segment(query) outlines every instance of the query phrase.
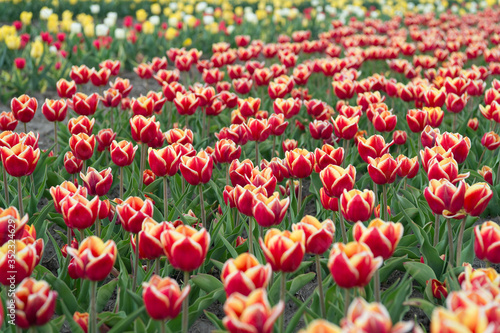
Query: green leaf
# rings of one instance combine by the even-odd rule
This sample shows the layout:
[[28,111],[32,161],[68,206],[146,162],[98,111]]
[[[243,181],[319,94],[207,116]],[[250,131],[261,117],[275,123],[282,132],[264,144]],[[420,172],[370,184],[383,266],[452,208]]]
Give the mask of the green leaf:
[[118,282],[117,278],[113,280],[102,286],[98,289],[97,294],[97,311],[100,312],[102,311],[111,297],[115,289]]
[[[316,277],[316,273],[312,272],[307,273],[299,275],[292,280],[292,281],[287,283],[287,285],[288,292],[294,295],[307,284],[311,281]],[[289,283],[290,285],[289,287],[288,285]]]
[[61,280],[52,274],[45,274],[44,278],[52,287],[52,288],[58,292],[58,297],[67,307],[71,314],[77,311],[81,311],[78,303],[73,293],[67,285]]
[[221,320],[214,314],[213,313],[206,310],[205,309],[204,313],[207,318],[220,330],[225,330],[224,326]]
[[406,305],[416,307],[422,309],[428,317],[429,318],[431,318],[435,305],[428,301],[421,299],[416,298],[412,298],[407,301],[403,304]]
[[212,275],[206,274],[201,274],[201,273],[191,277],[190,279],[195,285],[199,287],[204,291],[208,293],[209,293],[217,289],[222,288],[224,287],[223,283]]
[[138,309],[132,313],[127,316],[116,325],[111,328],[112,329],[107,332],[110,333],[121,333],[126,331],[138,316],[140,316],[145,310],[145,306],[143,306]]
[[422,287],[426,287],[426,281],[433,279],[436,279],[436,276],[433,270],[428,266],[419,262],[405,262],[404,266],[406,270]]

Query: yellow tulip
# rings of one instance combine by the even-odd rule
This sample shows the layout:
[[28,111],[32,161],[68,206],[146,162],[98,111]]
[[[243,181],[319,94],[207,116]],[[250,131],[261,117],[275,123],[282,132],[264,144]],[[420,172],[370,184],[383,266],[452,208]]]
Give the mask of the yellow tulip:
[[194,7],[192,5],[188,5],[184,7],[184,11],[186,14],[190,14],[191,15],[194,11]]
[[152,14],[157,15],[159,15],[161,12],[161,6],[157,3],[155,3],[151,5],[150,9]]
[[187,47],[192,45],[192,39],[190,38],[188,38],[184,40],[183,45],[183,46]]
[[32,20],[32,16],[33,16],[32,12],[28,12],[24,11],[20,14],[20,19],[24,26],[25,25],[30,25]]
[[9,49],[13,50],[17,50],[20,46],[21,41],[19,36],[14,35],[10,35],[5,38],[5,42],[8,48]]
[[59,22],[56,20],[50,20],[48,21],[47,22],[47,27],[48,31],[52,33],[56,33],[59,32]]
[[239,6],[235,8],[234,13],[234,14],[238,16],[242,16],[243,14],[243,8]]
[[31,49],[30,54],[32,58],[36,58],[36,59],[41,57],[43,53],[44,47],[42,42],[38,40],[31,43]]
[[140,9],[136,11],[136,18],[139,22],[143,22],[147,19],[148,15],[146,11],[144,9]]
[[165,37],[167,40],[171,40],[178,36],[178,32],[175,28],[171,27],[169,27],[165,33]]
[[93,23],[91,23],[84,26],[84,35],[87,37],[94,37],[95,33],[95,28]]
[[154,25],[149,21],[145,21],[142,25],[142,30],[144,34],[153,34],[154,30]]
[[197,18],[193,16],[192,16],[188,19],[187,23],[188,27],[193,28],[195,25],[197,21]]
[[163,10],[163,14],[168,17],[172,14],[172,10],[168,7],[165,7]]

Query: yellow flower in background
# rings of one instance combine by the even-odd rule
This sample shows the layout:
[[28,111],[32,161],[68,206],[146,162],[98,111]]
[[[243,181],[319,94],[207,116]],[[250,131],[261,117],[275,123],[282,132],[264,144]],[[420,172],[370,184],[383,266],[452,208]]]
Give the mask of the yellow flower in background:
[[139,22],[143,22],[147,19],[148,15],[146,11],[144,9],[140,9],[136,11],[136,18]]
[[243,14],[243,8],[239,6],[235,8],[234,13],[234,14],[238,16],[242,16]]
[[71,11],[67,10],[65,10],[62,14],[62,20],[72,20],[73,16],[73,13]]
[[30,54],[32,58],[39,58],[42,56],[44,48],[43,43],[40,41],[38,40],[31,43],[31,49]]
[[192,39],[190,38],[188,38],[184,40],[183,45],[183,46],[187,47],[192,45]]
[[258,20],[260,21],[266,18],[267,16],[267,12],[263,9],[258,9],[255,13],[257,17]]
[[52,33],[56,33],[59,32],[59,22],[56,20],[49,20],[47,23],[47,27],[48,31]]
[[21,41],[19,36],[13,35],[6,36],[5,41],[5,42],[8,49],[15,50],[19,49]]
[[188,19],[187,23],[188,27],[193,28],[195,25],[197,21],[197,18],[193,16],[192,16]]
[[64,31],[69,32],[71,29],[71,25],[73,22],[70,18],[69,20],[65,20],[61,21],[61,29]]
[[152,4],[150,9],[152,14],[157,15],[159,15],[161,12],[161,6],[157,3],[153,3],[155,4]]
[[78,1],[79,0],[70,0],[70,4],[75,5]]
[[165,7],[163,10],[163,14],[168,17],[169,16],[172,14],[172,10],[168,7]]
[[177,29],[173,28],[174,27],[169,27],[165,33],[165,37],[167,40],[171,40],[175,38],[178,34],[178,33]]
[[20,19],[24,26],[25,25],[30,25],[32,20],[33,14],[34,13],[30,12],[23,11],[20,15]]
[[214,22],[211,24],[206,26],[206,28],[209,32],[213,34],[217,34],[219,31],[219,27],[217,23],[215,22]]
[[95,28],[93,23],[89,23],[83,27],[84,29],[84,35],[87,37],[94,37],[95,33]]
[[192,5],[188,5],[184,7],[184,12],[187,14],[193,14],[194,10],[194,7]]
[[154,25],[149,21],[145,21],[142,25],[142,30],[144,34],[150,34],[154,33]]

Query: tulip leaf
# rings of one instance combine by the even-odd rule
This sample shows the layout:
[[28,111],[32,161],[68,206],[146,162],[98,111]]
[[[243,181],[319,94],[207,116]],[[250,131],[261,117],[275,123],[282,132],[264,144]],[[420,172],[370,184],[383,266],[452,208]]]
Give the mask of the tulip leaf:
[[227,240],[223,235],[219,235],[220,238],[233,258],[235,258],[239,255],[238,254],[234,248]]
[[422,287],[426,287],[426,281],[433,279],[436,279],[436,276],[433,270],[428,266],[419,262],[405,262],[404,266],[406,270]]
[[221,320],[213,313],[206,310],[205,309],[204,313],[207,318],[218,328],[216,329],[223,330],[224,330],[224,326]]
[[52,200],[50,200],[43,208],[40,212],[41,213],[35,213],[35,215],[30,218],[30,221],[32,225],[34,225],[36,231],[40,230],[42,225],[46,218],[49,213],[55,210],[54,205]]
[[100,287],[97,292],[97,311],[100,312],[102,311],[108,302],[116,288],[118,281],[117,279],[112,280],[106,284]]
[[288,323],[286,329],[286,333],[291,333],[296,331],[297,327],[298,324],[303,314],[307,311],[311,300],[315,294],[316,293],[312,293],[306,300],[302,302],[302,301],[298,300],[299,303],[297,304],[299,307],[295,312],[295,313]]
[[399,280],[399,283],[394,283],[390,288],[386,290],[382,293],[382,297],[383,303],[387,308],[391,316],[392,322],[398,322],[403,319],[404,314],[408,311],[408,306],[401,306],[408,298],[412,292],[412,279],[408,278],[407,273],[403,278]]
[[316,273],[312,272],[307,273],[299,275],[292,280],[287,283],[287,288],[289,293],[293,295],[294,295],[307,284],[311,281],[316,277]]
[[412,298],[407,300],[404,304],[410,306],[416,307],[422,309],[426,315],[430,318],[435,307],[435,305],[430,302],[423,299],[416,298]]
[[138,309],[132,313],[126,316],[125,318],[118,322],[118,324],[112,327],[108,332],[109,333],[121,333],[128,329],[132,323],[138,317],[145,311],[145,307],[143,306]]
[[75,322],[73,318],[73,313],[75,312],[71,312],[64,303],[65,302],[61,302],[61,306],[64,314],[64,316],[69,325],[71,332],[76,333],[84,333],[84,332],[80,325]]
[[212,275],[206,274],[199,274],[192,276],[190,279],[195,285],[199,287],[204,291],[208,293],[209,293],[217,289],[222,288],[224,287],[223,283]]
[[58,298],[67,306],[68,310],[72,313],[81,309],[73,293],[67,285],[63,281],[51,274],[44,275],[44,279],[51,285],[54,290],[58,292]]
[[162,184],[163,180],[163,177],[159,177],[150,184],[144,188],[143,192],[145,193],[154,192],[159,188],[160,184]]
[[386,281],[391,274],[396,270],[403,270],[403,263],[408,260],[408,256],[404,256],[398,258],[394,257],[390,258],[384,262],[383,266],[380,269],[380,280],[382,281]]

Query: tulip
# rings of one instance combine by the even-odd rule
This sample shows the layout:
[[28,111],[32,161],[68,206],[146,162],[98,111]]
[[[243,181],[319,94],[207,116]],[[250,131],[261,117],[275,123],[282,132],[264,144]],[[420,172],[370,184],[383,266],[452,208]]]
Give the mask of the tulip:
[[436,140],[436,144],[442,147],[447,151],[451,151],[453,153],[453,157],[459,164],[463,163],[466,159],[470,149],[471,145],[470,139],[459,134],[445,132],[442,136],[437,136]]
[[111,71],[111,75],[114,76],[118,75],[120,70],[121,64],[120,60],[114,60],[116,61],[110,60],[106,60],[102,62],[99,65],[100,68],[106,68],[110,70]]
[[289,98],[287,99],[281,99],[279,98],[274,100],[273,105],[273,109],[275,113],[280,114],[284,114],[285,118],[289,119],[298,114],[302,105],[302,103],[300,99]]
[[366,244],[370,249],[375,257],[381,256],[384,260],[389,259],[394,252],[399,242],[403,235],[403,227],[401,223],[385,222],[379,219],[374,219],[369,224],[367,229],[361,222],[357,222],[354,226],[353,231],[354,240]]
[[345,140],[349,140],[353,139],[358,130],[359,117],[347,118],[343,116],[339,116],[334,120],[332,119],[333,124],[335,133],[336,136]]
[[93,225],[98,217],[99,208],[100,204],[99,199],[97,196],[90,201],[80,194],[76,194],[66,196],[61,205],[61,211],[66,225],[71,229],[75,228],[81,230],[88,228]]
[[316,140],[320,140],[321,139],[326,140],[330,138],[331,138],[333,131],[333,125],[327,121],[314,120],[313,122],[309,123],[309,128],[312,138]]
[[[103,92],[104,96],[101,98],[101,102],[102,100],[104,106],[108,108],[114,108],[118,107],[122,99],[122,96],[119,91],[113,88],[111,88]],[[113,112],[109,114],[112,116]]]
[[[435,279],[430,279],[432,294],[434,298],[440,300],[447,297],[448,293],[446,285],[446,281],[442,283],[440,281]],[[429,281],[427,281],[428,285]]]
[[32,146],[25,145],[24,143],[20,142],[11,147],[0,147],[0,152],[2,160],[3,165],[5,169],[8,174],[14,177],[20,177],[24,176],[31,175],[35,169],[37,164],[40,157],[40,149],[36,148],[35,150]]
[[78,173],[82,170],[83,166],[83,161],[75,157],[71,151],[68,151],[64,156],[64,161],[63,161],[65,169],[69,174],[74,174]]
[[346,80],[342,81],[333,81],[332,83],[333,91],[338,98],[342,100],[348,100],[352,98],[356,89],[357,85],[356,81],[349,80]]
[[374,135],[369,138],[365,139],[361,137],[358,140],[358,152],[361,157],[365,162],[369,163],[369,158],[377,158],[382,156],[388,153],[390,147],[393,145],[394,141],[389,142],[391,143],[386,144],[384,138],[379,135]]
[[493,185],[493,178],[492,170],[491,168],[487,166],[483,166],[482,169],[478,170],[478,172],[484,179],[488,184]]
[[117,135],[111,128],[107,128],[109,129],[103,129],[99,131],[96,137],[96,138],[98,145],[98,151],[101,152],[105,151],[105,150],[109,151],[112,143],[115,139]]
[[238,160],[233,160],[229,168],[229,175],[233,186],[238,186],[236,185],[244,186],[249,183],[247,178],[251,178],[252,172],[254,168],[253,163],[248,159],[241,162]]
[[406,178],[411,179],[413,178],[417,175],[419,170],[419,166],[418,157],[411,158],[411,159],[403,155],[400,155],[397,157],[397,161],[399,165],[397,172],[400,177],[408,177]]
[[320,172],[320,179],[323,185],[324,190],[328,196],[340,197],[345,189],[349,191],[353,189],[356,177],[356,170],[351,164],[345,169],[339,166],[334,165],[330,165]]
[[76,92],[76,82],[74,81],[68,81],[62,78],[56,83],[56,86],[57,92],[60,98],[72,98],[73,96]]
[[213,158],[206,151],[202,150],[196,155],[191,157],[189,156],[182,156],[181,159],[180,170],[183,176],[189,184],[194,186],[207,183],[210,181],[212,175],[213,165]]
[[270,264],[262,265],[258,262],[257,258],[251,254],[247,253],[243,253],[235,259],[230,258],[225,263],[221,271],[221,280],[224,285],[227,297],[229,297],[235,293],[238,293],[244,296],[248,296],[253,291],[260,288],[266,288],[271,279],[272,271]]
[[[336,197],[330,197],[326,192],[324,188],[320,188],[320,200],[322,205],[325,209],[330,210],[335,212],[339,210],[338,202],[338,198]],[[344,227],[342,230],[345,230],[345,225]]]
[[481,140],[481,143],[486,149],[491,150],[496,150],[500,145],[500,136],[494,132],[492,131],[484,134]]
[[429,163],[427,172],[429,180],[434,179],[440,180],[444,178],[455,184],[460,181],[466,179],[469,175],[469,173],[463,174],[458,174],[458,165],[456,161],[451,157],[447,157],[438,162],[438,159],[432,159]]
[[265,227],[269,227],[275,225],[279,225],[282,221],[285,216],[290,203],[290,199],[288,198],[280,200],[279,196],[276,191],[272,196],[268,197],[260,193],[256,194],[252,212],[252,214],[259,226]]
[[409,127],[412,132],[417,133],[422,132],[422,131],[428,123],[428,112],[425,110],[413,109],[409,109],[406,117],[408,124]]
[[146,310],[152,319],[162,321],[161,325],[164,327],[164,320],[177,318],[181,310],[181,305],[188,296],[190,291],[190,287],[188,284],[181,292],[181,290],[178,284],[175,280],[168,277],[163,278],[154,274],[148,282],[143,282],[143,289],[142,296]]
[[431,126],[427,125],[421,133],[420,136],[420,141],[423,147],[427,147],[432,148],[436,145],[436,141],[437,137],[441,135],[440,132],[439,128],[432,128]]
[[[454,157],[450,151],[446,151],[443,147],[439,146],[434,146],[433,148],[429,148],[427,147],[423,150],[420,151],[420,155],[423,169],[427,172],[430,165],[433,160],[437,160],[439,162],[446,158]],[[458,175],[458,170],[457,173]]]
[[81,133],[76,135],[72,135],[69,141],[70,148],[74,156],[79,159],[85,161],[90,159],[93,155],[96,141],[94,135],[90,136],[85,133]]
[[305,234],[305,247],[306,253],[312,253],[310,254],[320,255],[324,253],[330,247],[332,243],[335,230],[334,224],[332,220],[326,220],[321,223],[314,217],[307,214],[299,223],[292,225],[292,230],[302,230]]
[[70,73],[70,77],[75,83],[76,84],[87,84],[90,79],[90,72],[89,68],[85,65],[81,65],[80,67],[76,66],[72,66]]
[[73,320],[81,327],[84,333],[88,333],[89,318],[89,314],[87,313],[81,313],[77,311],[76,311],[73,316]]
[[84,185],[87,189],[89,194],[92,195],[102,196],[106,195],[111,187],[113,180],[113,178],[110,167],[99,172],[95,168],[89,167],[86,174],[80,173],[80,176],[82,180]]
[[332,146],[328,144],[324,144],[321,149],[317,148],[314,153],[315,161],[314,171],[318,173],[326,168],[331,165],[341,166],[344,160],[344,149],[341,147],[336,149]]
[[424,110],[427,111],[428,115],[428,124],[432,127],[439,127],[441,124],[443,120],[444,116],[444,111],[442,111],[440,107],[426,108],[424,106]]
[[114,89],[118,90],[124,99],[128,96],[133,87],[130,83],[129,79],[124,79],[117,77],[114,82],[115,83],[110,83],[110,86]]
[[[224,164],[231,163],[235,160],[239,159],[241,152],[241,147],[236,145],[232,140],[221,139],[223,140],[218,141],[215,145],[214,157],[217,162]],[[228,183],[228,179],[226,179],[226,183]],[[230,174],[227,172],[227,177]]]
[[205,260],[210,242],[210,236],[206,229],[197,230],[189,226],[181,225],[173,230],[168,230],[161,234],[161,241],[165,252],[169,261],[174,268],[186,272],[190,272],[200,267]]
[[61,122],[66,118],[68,105],[67,105],[66,101],[62,100],[54,100],[46,99],[46,100],[42,107],[42,112],[43,114],[49,122]]
[[479,310],[479,306],[469,300],[466,304],[462,305],[462,309],[456,313],[452,311],[439,307],[436,307],[432,313],[431,322],[431,332],[487,332],[488,321],[484,312]]
[[87,197],[87,190],[85,187],[77,186],[73,183],[69,181],[64,181],[62,184],[55,187],[50,187],[50,193],[54,202],[55,209],[58,213],[62,213],[62,204],[67,196],[71,196],[75,194],[78,194],[84,197]]
[[305,233],[301,230],[296,230],[292,232],[286,230],[282,231],[273,228],[268,230],[264,239],[259,239],[260,245],[264,253],[266,260],[272,267],[273,271],[288,272],[293,272],[298,269],[305,253]]
[[464,205],[464,198],[466,190],[466,184],[462,181],[458,182],[458,187],[454,185],[446,179],[437,180],[433,179],[429,181],[429,186],[424,189],[424,196],[434,214],[449,216],[457,213]]
[[247,296],[237,293],[233,293],[226,301],[224,305],[224,311],[226,315],[223,320],[224,327],[231,333],[249,332],[272,333],[275,322],[284,310],[284,302],[280,301],[275,307],[271,308],[267,296],[265,289],[261,288],[255,290]]
[[260,193],[267,197],[267,191],[261,186],[257,187],[251,184],[248,184],[243,187],[239,185],[236,186],[234,190],[232,199],[233,199],[235,206],[239,212],[247,216],[252,217],[254,211],[254,207],[256,203],[256,196]]
[[132,98],[131,102],[131,106],[133,114],[136,115],[141,115],[145,117],[150,117],[153,115],[154,107],[154,102],[152,98],[144,96],[141,96],[136,99],[137,98]]
[[154,140],[157,133],[158,128],[160,127],[160,123],[155,121],[155,117],[147,118],[141,115],[137,115],[130,119],[131,133],[132,137],[137,143],[147,144]]
[[0,208],[0,246],[2,246],[10,240],[14,240],[21,239],[23,235],[26,225],[28,221],[28,217],[27,213],[24,217],[21,217],[16,207],[12,207],[14,206],[4,209]]
[[487,221],[482,224],[475,227],[474,230],[475,237],[474,242],[474,250],[476,255],[478,259],[482,260],[486,260],[494,264],[500,263],[500,257],[498,249],[500,245],[500,226],[496,223],[492,221]]
[[84,116],[80,116],[78,117],[69,119],[68,124],[68,128],[69,132],[73,135],[78,135],[76,134],[84,133],[88,135],[92,135],[93,128],[95,123],[95,119],[90,120],[88,117]]
[[33,118],[35,114],[38,107],[37,99],[24,94],[17,98],[13,98],[11,101],[11,110],[15,118],[19,121],[23,122],[25,127],[25,132],[27,132],[26,127],[26,123],[30,122]]
[[182,94],[181,92],[177,92],[176,95],[175,99],[173,101],[180,116],[181,115],[185,115],[186,117],[189,115],[193,115],[198,107],[200,102],[198,97],[193,93]]
[[317,319],[313,321],[306,327],[306,328],[299,331],[299,333],[342,333],[342,331],[340,327],[325,320],[321,319]]
[[384,185],[384,189],[387,183],[394,183],[396,176],[397,172],[400,166],[398,162],[389,154],[384,154],[383,156],[375,159],[368,157],[369,161],[368,168],[368,172],[373,182],[379,185]]
[[185,129],[175,128],[170,130],[165,133],[165,137],[168,143],[170,144],[174,143],[178,143],[183,145],[188,144],[192,144],[193,142],[193,132],[189,129]]
[[403,145],[406,143],[407,137],[407,133],[403,131],[398,130],[393,132],[393,140],[396,145]]
[[107,84],[109,79],[111,75],[111,70],[107,68],[102,68],[99,70],[97,70],[93,68],[90,72],[89,78],[92,84],[97,87],[104,86]]
[[329,257],[328,266],[335,282],[339,287],[348,289],[355,287],[365,287],[369,282],[374,274],[383,263],[382,257],[375,257],[370,249],[366,244],[358,242],[351,242],[346,244],[340,243],[335,243]]
[[372,122],[376,131],[383,132],[389,132],[394,130],[397,123],[397,116],[392,114],[390,111],[383,111],[383,112],[375,114],[372,120]]
[[434,87],[429,88],[424,94],[424,102],[427,107],[441,107],[445,104],[446,94],[445,89],[438,89]]
[[312,173],[315,162],[313,153],[310,152],[304,149],[297,148],[291,151],[287,151],[285,158],[288,169],[289,168],[291,175],[295,178],[303,179],[309,177]]
[[143,200],[138,197],[130,197],[123,201],[120,205],[116,206],[116,212],[118,215],[118,219],[122,225],[124,230],[135,234],[140,232],[142,230],[142,226],[144,222],[148,217],[152,217],[153,213],[153,203],[149,199]]
[[298,143],[296,140],[290,139],[285,139],[282,143],[282,147],[284,152],[291,151],[297,148],[298,147]]
[[[445,102],[447,110],[447,111],[451,112],[455,114],[460,113],[465,107],[469,99],[468,94],[466,93],[460,96],[456,94],[452,93],[448,93]],[[456,126],[456,120],[454,120],[455,127],[454,125],[453,129],[455,130]]]
[[[414,325],[413,321],[405,322],[400,322],[394,325],[392,323],[390,315],[385,307],[381,303],[377,302],[369,304],[362,298],[356,298],[348,308],[346,316],[341,322],[343,330],[355,332],[374,332],[374,331],[382,333],[399,332],[412,332]],[[413,330],[413,332],[418,332],[418,330]]]
[[[27,244],[20,240],[15,240],[12,242],[8,242],[0,247],[0,285],[9,286],[13,281],[15,285],[18,284],[24,279],[31,275],[37,263],[37,250],[35,244]],[[14,249],[16,255],[12,259],[11,254]]]
[[52,291],[48,283],[42,280],[38,281],[32,278],[26,278],[17,287],[14,294],[13,301],[15,304],[15,321],[17,326],[23,329],[29,329],[33,326],[42,326],[49,322],[54,314],[56,305],[56,301],[58,294],[56,291]]
[[72,101],[70,105],[74,111],[78,114],[83,116],[87,116],[95,114],[99,101],[99,96],[96,92],[88,96],[82,93],[77,93],[72,97]]
[[348,191],[345,188],[340,198],[340,205],[342,216],[351,222],[363,221],[367,221],[371,216],[374,208],[374,204],[375,196],[373,191],[367,190],[361,191],[355,189]]
[[137,151],[138,146],[133,146],[132,143],[124,140],[119,142],[113,140],[110,147],[110,153],[111,159],[116,166],[123,167],[130,165],[133,161],[135,156],[136,149]]

